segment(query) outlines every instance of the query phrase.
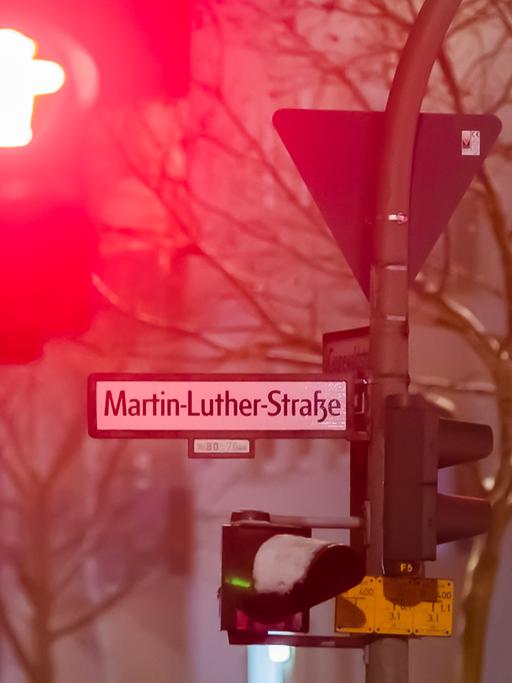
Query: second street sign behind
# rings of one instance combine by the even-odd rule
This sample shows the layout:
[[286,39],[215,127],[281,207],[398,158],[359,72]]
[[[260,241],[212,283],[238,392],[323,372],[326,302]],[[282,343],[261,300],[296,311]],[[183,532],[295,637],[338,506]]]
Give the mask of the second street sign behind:
[[352,430],[352,381],[331,375],[301,375],[293,374],[255,375],[210,374],[203,375],[100,374],[89,376],[89,434],[94,437],[184,438],[203,434],[230,435],[237,434],[249,437],[316,437],[320,436],[346,438]]

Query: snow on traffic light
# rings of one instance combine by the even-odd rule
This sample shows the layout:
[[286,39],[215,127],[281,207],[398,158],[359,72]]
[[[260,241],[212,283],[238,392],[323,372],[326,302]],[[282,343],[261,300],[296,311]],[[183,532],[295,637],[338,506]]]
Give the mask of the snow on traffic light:
[[220,591],[221,611],[221,629],[231,632],[246,631],[260,634],[269,631],[298,631],[307,632],[309,627],[309,609],[358,584],[364,576],[364,561],[351,547],[311,538],[311,529],[306,527],[277,525],[271,523],[268,513],[247,510],[232,514],[231,523],[223,526],[222,549],[222,582]]

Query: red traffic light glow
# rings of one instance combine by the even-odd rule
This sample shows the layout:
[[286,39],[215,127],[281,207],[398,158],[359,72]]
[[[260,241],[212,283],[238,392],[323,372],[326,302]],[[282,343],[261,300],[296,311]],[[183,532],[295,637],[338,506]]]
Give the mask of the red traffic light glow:
[[31,362],[41,355],[44,344],[52,338],[75,337],[83,333],[89,326],[95,311],[95,292],[92,281],[92,272],[96,266],[97,250],[95,227],[82,205],[45,198],[5,203],[0,220],[0,287],[2,294],[0,301],[0,364],[19,364]]
[[57,62],[34,59],[38,46],[32,39],[13,29],[5,28],[0,30],[0,147],[20,147],[29,144],[32,139],[32,116],[35,96],[57,92],[62,86],[65,80],[65,74],[63,69]]

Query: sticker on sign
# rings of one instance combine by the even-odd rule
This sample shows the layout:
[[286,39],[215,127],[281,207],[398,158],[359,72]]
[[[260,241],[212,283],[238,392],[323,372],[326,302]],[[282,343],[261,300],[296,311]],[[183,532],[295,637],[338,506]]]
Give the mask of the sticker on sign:
[[180,437],[197,436],[201,432],[229,434],[291,436],[299,435],[336,436],[338,432],[347,432],[350,414],[348,397],[350,385],[348,380],[321,375],[156,375],[96,374],[89,377],[89,432],[93,437],[138,436],[171,436]]
[[247,439],[198,438],[189,438],[189,458],[213,459],[220,458],[254,458],[255,454],[254,441]]
[[193,447],[195,453],[203,453],[207,454],[220,452],[221,453],[227,453],[248,454],[250,451],[250,441],[241,439],[194,439]]

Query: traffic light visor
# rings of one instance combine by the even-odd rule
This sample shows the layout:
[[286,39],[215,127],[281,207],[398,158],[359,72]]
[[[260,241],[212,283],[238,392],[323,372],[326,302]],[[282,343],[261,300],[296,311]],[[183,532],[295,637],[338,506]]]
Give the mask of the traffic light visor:
[[[267,543],[270,550],[268,560],[265,559],[265,543],[261,547],[255,560],[253,572],[254,586],[238,587],[241,608],[249,615],[262,623],[275,623],[291,615],[308,609],[313,606],[330,599],[359,583],[364,575],[364,564],[362,558],[351,548],[343,545],[323,543],[313,539],[300,538],[299,545],[295,536],[291,537],[286,534],[272,536]],[[264,571],[269,575],[273,573],[277,576],[274,582],[267,580],[262,582],[261,576]],[[281,552],[275,553],[275,547],[281,545]],[[288,575],[289,581],[283,580],[284,574]]]

